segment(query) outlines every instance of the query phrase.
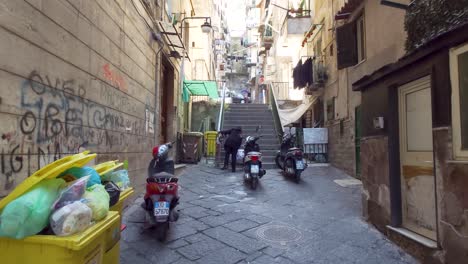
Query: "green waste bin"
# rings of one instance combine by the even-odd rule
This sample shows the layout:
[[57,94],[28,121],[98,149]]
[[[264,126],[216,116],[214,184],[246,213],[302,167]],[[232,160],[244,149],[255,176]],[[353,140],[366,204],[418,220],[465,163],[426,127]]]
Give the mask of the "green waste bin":
[[188,132],[183,134],[182,143],[182,162],[185,163],[197,163],[200,161],[201,157],[203,134],[198,132]]

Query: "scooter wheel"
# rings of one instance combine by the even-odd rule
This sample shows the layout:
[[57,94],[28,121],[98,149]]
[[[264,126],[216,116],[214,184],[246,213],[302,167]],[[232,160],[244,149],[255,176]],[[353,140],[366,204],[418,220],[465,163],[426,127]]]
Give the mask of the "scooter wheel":
[[258,185],[258,180],[257,178],[253,178],[251,182],[251,187],[253,190],[257,190],[256,189]]
[[169,229],[169,222],[165,222],[167,223],[163,223],[158,226],[156,232],[156,237],[158,241],[163,242],[166,240],[168,231]]
[[284,164],[282,164],[280,155],[277,155],[275,159],[275,162],[278,168],[280,168],[282,170],[284,169],[284,165],[283,167]]
[[299,183],[301,179],[301,172],[299,171],[298,170],[295,174],[294,181],[297,183]]

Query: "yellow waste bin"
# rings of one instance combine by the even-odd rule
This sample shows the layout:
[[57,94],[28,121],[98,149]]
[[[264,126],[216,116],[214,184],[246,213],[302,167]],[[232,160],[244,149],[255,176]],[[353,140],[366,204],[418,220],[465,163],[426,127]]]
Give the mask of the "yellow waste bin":
[[129,188],[125,190],[124,190],[120,193],[120,197],[118,202],[109,209],[112,211],[117,211],[122,217],[122,213],[124,205],[125,200],[126,200],[135,193],[133,188]]
[[[51,235],[36,235],[25,238],[21,240],[0,237],[0,263],[45,264],[59,264],[63,263],[74,264],[85,264],[96,263],[111,264],[119,262],[120,246],[120,217],[119,213],[110,211],[107,217],[91,226],[83,232],[72,236],[62,237]],[[54,179],[64,171],[72,167],[82,167],[97,156],[95,154],[91,154],[87,151],[85,152],[65,157],[47,165],[34,173],[29,177],[18,185],[8,196],[0,200],[0,211],[9,203],[29,190],[44,179]]]
[[71,264],[92,264],[97,263],[110,264],[119,263],[120,239],[120,217],[118,213],[111,211],[105,219],[95,224],[83,232],[72,236],[65,237],[61,237],[50,235],[37,235],[28,237],[22,240],[17,240],[6,238],[0,238],[0,249],[1,263],[43,264],[60,264],[64,263]]
[[216,153],[216,140],[218,133],[217,131],[208,131],[206,132],[205,133],[206,152],[206,155],[209,157],[215,157]]

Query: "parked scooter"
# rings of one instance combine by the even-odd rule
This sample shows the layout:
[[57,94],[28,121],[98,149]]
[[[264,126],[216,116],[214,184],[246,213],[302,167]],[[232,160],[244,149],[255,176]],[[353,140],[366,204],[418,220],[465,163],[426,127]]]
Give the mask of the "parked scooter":
[[301,173],[307,168],[307,164],[304,162],[302,149],[295,147],[296,137],[292,134],[290,130],[289,133],[285,133],[281,144],[280,151],[278,151],[275,160],[277,166],[282,170],[284,175],[288,177],[292,177],[296,182],[299,182],[301,177]]
[[[259,179],[263,177],[267,173],[262,167],[262,155],[260,151],[260,147],[257,142],[262,136],[256,135],[258,136],[247,136],[244,151],[245,155],[244,160],[244,182],[250,183],[252,189],[257,189]],[[256,129],[257,135],[260,128],[259,125]]]
[[175,207],[177,206],[179,201],[178,190],[178,178],[174,178],[174,161],[168,158],[168,153],[173,143],[168,143],[163,145],[159,146],[157,158],[157,164],[153,175],[148,175],[146,187],[146,192],[144,198],[145,202],[142,206],[146,211],[146,219],[145,224],[147,229],[156,229],[156,236],[159,241],[163,241],[166,239],[168,231],[170,227],[170,222],[174,222],[178,220],[178,212],[175,211]]

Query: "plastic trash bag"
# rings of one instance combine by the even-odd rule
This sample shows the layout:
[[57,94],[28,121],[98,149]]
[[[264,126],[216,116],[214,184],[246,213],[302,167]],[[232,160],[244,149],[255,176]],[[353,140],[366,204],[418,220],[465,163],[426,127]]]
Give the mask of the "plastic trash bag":
[[102,177],[103,181],[111,181],[115,183],[121,190],[124,190],[130,187],[130,182],[127,170],[116,170],[118,171],[113,171],[106,174]]
[[61,178],[65,179],[65,181],[69,182],[74,181],[81,178],[86,176],[90,176],[90,178],[87,183],[87,187],[90,187],[96,184],[101,184],[101,178],[95,169],[94,169],[90,167],[82,167],[84,168],[76,167],[72,167],[60,175]]
[[37,234],[43,230],[49,224],[49,217],[52,211],[51,209],[52,205],[58,196],[60,188],[65,182],[63,179],[51,179],[49,180],[44,180],[36,185],[29,191],[8,204],[1,213],[0,218],[0,237],[10,237],[8,238],[20,239]]
[[109,195],[110,196],[110,200],[109,205],[111,207],[119,202],[121,190],[120,189],[114,182],[103,182],[105,189]]
[[50,225],[55,235],[60,236],[67,236],[75,234],[83,231],[87,229],[92,223],[92,210],[85,204],[79,201],[76,201],[61,208],[56,211],[51,215],[50,220]]
[[86,186],[88,181],[90,177],[86,176],[70,183],[68,187],[67,187],[61,191],[59,197],[54,203],[52,207],[52,210],[57,210],[62,207],[69,204],[79,200],[82,198],[86,190]]
[[102,184],[96,184],[86,190],[85,194],[83,196],[83,201],[92,211],[92,219],[96,221],[101,220],[106,217],[109,211],[109,207],[110,197]]

